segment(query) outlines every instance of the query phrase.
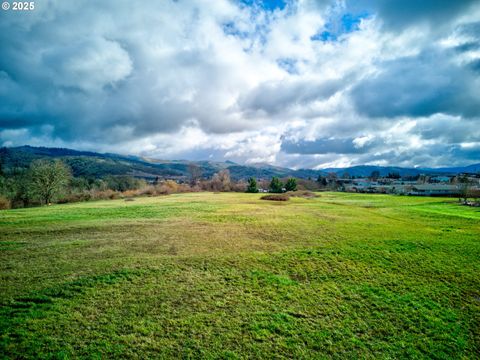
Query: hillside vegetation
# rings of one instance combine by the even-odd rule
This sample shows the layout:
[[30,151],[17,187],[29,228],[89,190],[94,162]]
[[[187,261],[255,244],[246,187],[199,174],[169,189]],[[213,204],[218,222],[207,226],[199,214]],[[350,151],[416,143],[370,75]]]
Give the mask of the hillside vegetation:
[[13,148],[0,148],[0,163],[5,171],[9,172],[19,168],[27,168],[32,161],[43,159],[59,159],[71,167],[74,176],[91,177],[99,178],[111,175],[126,175],[147,178],[163,177],[170,178],[189,178],[189,164],[195,164],[200,168],[202,177],[208,178],[223,169],[228,169],[233,179],[247,179],[248,177],[267,178],[274,176],[294,176],[306,178],[311,177],[316,178],[321,172],[307,169],[295,170],[267,165],[250,166],[240,165],[230,161],[223,162],[207,161],[188,161],[184,160],[166,161],[114,154],[106,154],[68,149],[23,146]]
[[190,193],[158,197],[79,203],[0,211],[0,358],[101,358],[124,357],[147,358],[376,358],[476,358],[480,352],[480,213],[478,209],[460,206],[452,199],[401,197],[336,193],[322,193],[320,197],[291,197],[289,201],[262,201],[259,194],[219,193]]
[[238,180],[253,177],[261,179],[269,179],[274,176],[281,177],[311,178],[316,180],[319,175],[333,173],[342,176],[347,172],[350,176],[365,177],[370,176],[373,171],[378,171],[379,175],[384,176],[390,173],[397,173],[402,176],[417,176],[421,174],[445,174],[476,173],[480,172],[480,164],[475,164],[463,167],[430,169],[372,166],[356,166],[344,168],[331,168],[319,170],[307,169],[299,169],[295,170],[266,164],[242,165],[229,161],[221,162],[215,161],[157,160],[143,157],[114,154],[72,150],[72,149],[22,146],[9,148],[0,148],[0,165],[3,165],[4,171],[12,171],[12,169],[28,167],[32,161],[40,159],[57,159],[61,160],[71,167],[74,176],[93,177],[98,178],[113,175],[127,175],[146,178],[164,177],[169,178],[189,178],[188,166],[193,163],[200,168],[202,177],[209,178],[214,174],[224,169],[228,169],[233,180]]

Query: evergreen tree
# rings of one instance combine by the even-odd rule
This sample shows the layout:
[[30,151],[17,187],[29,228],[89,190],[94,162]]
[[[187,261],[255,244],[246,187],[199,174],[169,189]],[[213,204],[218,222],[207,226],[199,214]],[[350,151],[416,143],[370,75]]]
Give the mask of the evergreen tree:
[[297,182],[295,178],[289,178],[286,183],[285,186],[286,191],[296,191],[297,189]]
[[377,181],[380,176],[380,172],[377,170],[373,170],[375,171],[372,171],[370,176],[370,180],[375,181]]
[[269,191],[273,193],[282,193],[283,191],[282,189],[283,185],[281,181],[280,181],[278,177],[273,177],[270,183],[269,187]]
[[317,179],[318,184],[324,187],[328,185],[327,181],[326,177],[325,177],[321,175],[319,175]]
[[255,178],[254,177],[250,177],[248,180],[248,184],[246,192],[249,193],[258,193],[257,183]]

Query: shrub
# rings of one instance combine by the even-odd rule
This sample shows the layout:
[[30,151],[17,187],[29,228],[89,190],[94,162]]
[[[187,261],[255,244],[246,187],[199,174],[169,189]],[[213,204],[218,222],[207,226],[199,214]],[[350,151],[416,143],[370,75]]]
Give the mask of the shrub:
[[11,201],[6,198],[2,196],[0,196],[0,210],[4,210],[12,208],[11,207]]
[[261,197],[262,200],[281,201],[288,201],[290,197],[286,194],[268,194],[270,195],[265,195]]
[[61,204],[64,203],[78,202],[87,201],[91,200],[92,196],[90,191],[83,191],[81,192],[68,194],[59,199],[57,202]]
[[132,189],[131,190],[127,190],[121,193],[120,197],[125,198],[131,198],[140,195],[140,190]]
[[114,191],[109,192],[108,190],[106,191],[108,194],[108,199],[119,199],[121,197],[119,193]]
[[155,187],[156,191],[157,194],[166,195],[167,195],[178,192],[180,187],[175,181],[169,180],[167,180],[160,184]]
[[243,181],[233,182],[232,180],[231,185],[231,191],[236,192],[245,192],[247,187],[247,184]]
[[150,185],[148,186],[147,186],[138,190],[137,191],[137,195],[141,196],[142,195],[154,196],[157,195],[156,187],[151,185]]
[[91,190],[90,192],[92,201],[93,200],[101,200],[116,199],[120,198],[120,194],[119,193],[109,189],[108,189],[104,191],[96,190]]
[[109,188],[116,191],[122,191],[138,189],[146,186],[146,182],[142,179],[138,179],[131,176],[120,175],[122,176],[108,176],[105,180]]
[[173,193],[172,189],[169,187],[163,184],[161,185],[156,186],[156,194],[161,195],[168,195]]

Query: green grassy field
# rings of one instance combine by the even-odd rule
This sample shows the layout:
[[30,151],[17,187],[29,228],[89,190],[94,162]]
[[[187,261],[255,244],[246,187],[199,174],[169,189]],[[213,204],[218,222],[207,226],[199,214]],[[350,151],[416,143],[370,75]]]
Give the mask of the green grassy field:
[[0,211],[0,358],[7,358],[282,358],[402,358],[472,359],[480,356],[480,210],[459,205],[450,199],[326,193],[315,199],[294,198],[287,202],[260,201],[258,194],[210,193],[193,193],[151,198],[70,204],[39,208]]

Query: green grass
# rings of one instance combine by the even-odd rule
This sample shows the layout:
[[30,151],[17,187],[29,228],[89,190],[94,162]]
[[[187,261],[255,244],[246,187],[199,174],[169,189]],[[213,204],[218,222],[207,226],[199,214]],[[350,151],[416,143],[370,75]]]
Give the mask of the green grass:
[[0,358],[261,358],[398,358],[473,359],[480,355],[480,213],[478,209],[461,206],[451,199],[329,193],[313,199],[292,198],[287,202],[260,201],[260,194],[195,193],[152,198],[80,203],[0,212]]

